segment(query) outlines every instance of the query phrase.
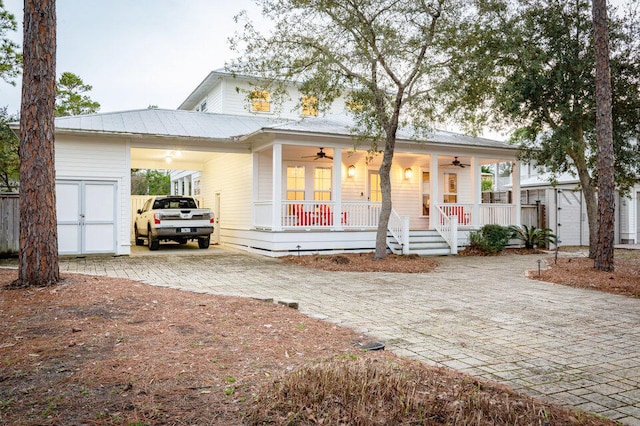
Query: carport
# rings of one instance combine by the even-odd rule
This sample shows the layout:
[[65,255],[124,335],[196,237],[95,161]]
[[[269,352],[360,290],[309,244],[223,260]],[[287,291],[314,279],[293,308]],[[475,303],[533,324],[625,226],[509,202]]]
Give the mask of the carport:
[[209,168],[218,166],[212,163],[215,153],[249,153],[249,145],[238,141],[232,136],[250,133],[273,121],[265,119],[238,119],[185,111],[147,109],[143,110],[57,118],[55,148],[59,251],[64,255],[105,254],[129,255],[131,251],[131,230],[132,216],[138,207],[132,205],[130,193],[131,183],[130,174],[131,168],[168,169],[167,157],[171,156],[171,170],[203,170],[203,184],[208,187],[202,200],[203,207],[210,207],[219,218],[220,198],[223,188],[207,179],[203,167],[209,162]]

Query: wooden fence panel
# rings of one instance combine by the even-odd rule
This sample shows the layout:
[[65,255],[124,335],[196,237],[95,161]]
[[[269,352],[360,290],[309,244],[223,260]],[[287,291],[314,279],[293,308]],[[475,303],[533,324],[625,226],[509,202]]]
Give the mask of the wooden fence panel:
[[19,194],[0,194],[0,256],[18,254],[19,250]]

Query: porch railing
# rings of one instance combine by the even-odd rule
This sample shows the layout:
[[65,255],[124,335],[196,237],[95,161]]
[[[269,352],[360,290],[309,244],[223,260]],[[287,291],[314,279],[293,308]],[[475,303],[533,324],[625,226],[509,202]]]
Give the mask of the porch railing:
[[457,221],[458,225],[463,226],[471,226],[473,223],[473,204],[452,204],[449,203],[445,204],[440,204],[439,206],[447,217],[457,216]]
[[[443,225],[442,215],[448,218],[456,216],[456,226],[482,226],[486,224],[496,224],[504,226],[515,224],[515,206],[511,204],[480,204],[477,209],[479,218],[474,218],[474,206],[470,204],[442,204],[436,206],[434,214],[439,215],[436,219],[436,230]],[[280,211],[280,226],[284,229],[320,229],[335,228],[334,219],[335,202],[329,201],[323,202],[313,201],[283,201]],[[354,229],[365,230],[377,228],[380,211],[381,203],[377,202],[341,201],[340,227],[347,229]],[[254,226],[258,228],[271,229],[274,225],[273,216],[272,201],[256,201],[254,205]],[[400,216],[392,212],[389,224],[391,233],[396,232],[400,239],[403,233]]]
[[396,211],[392,209],[390,215],[388,225],[388,229],[391,234],[402,247],[402,254],[409,254],[409,217],[405,216],[401,217]]
[[447,210],[450,211],[452,210],[444,209],[448,206],[436,205],[435,213],[436,215],[436,229],[449,246],[451,250],[451,254],[457,254],[457,241],[458,219],[457,215],[451,215],[447,214]]
[[344,201],[341,204],[345,221],[343,225],[345,228],[368,229],[375,229],[378,225],[381,206],[381,202],[366,202]]
[[479,225],[493,224],[507,226],[515,224],[515,205],[511,204],[480,204],[479,206],[480,220]]
[[[329,201],[324,202],[296,200],[288,200],[281,203],[280,216],[280,226],[284,229],[324,229],[337,227],[334,221],[335,202]],[[360,202],[342,201],[339,227],[354,229],[373,229],[377,228],[381,204],[373,202]],[[269,229],[273,228],[272,201],[256,201],[254,205],[254,227],[259,228]]]

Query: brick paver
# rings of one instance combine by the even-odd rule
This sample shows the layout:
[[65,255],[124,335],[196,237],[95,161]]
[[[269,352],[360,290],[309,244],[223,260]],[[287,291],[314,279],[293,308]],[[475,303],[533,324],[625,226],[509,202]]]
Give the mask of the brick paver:
[[208,251],[162,249],[154,255],[123,257],[69,258],[61,261],[61,271],[130,278],[155,285],[216,294],[298,301],[300,311],[311,316],[347,326],[375,337],[399,355],[421,360],[430,364],[447,366],[484,378],[502,382],[521,392],[563,405],[580,408],[632,425],[640,425],[640,300],[529,280],[524,275],[525,269],[536,269],[538,256],[514,256],[494,258],[452,257],[439,258],[441,265],[435,272],[426,274],[369,273],[346,273],[311,270],[282,264],[279,260],[212,247]]

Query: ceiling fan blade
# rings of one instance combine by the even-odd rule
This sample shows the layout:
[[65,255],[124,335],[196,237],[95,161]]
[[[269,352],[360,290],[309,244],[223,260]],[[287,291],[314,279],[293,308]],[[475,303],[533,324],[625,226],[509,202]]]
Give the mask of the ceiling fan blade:
[[333,157],[331,156],[326,155],[323,157],[329,159],[333,160]]

